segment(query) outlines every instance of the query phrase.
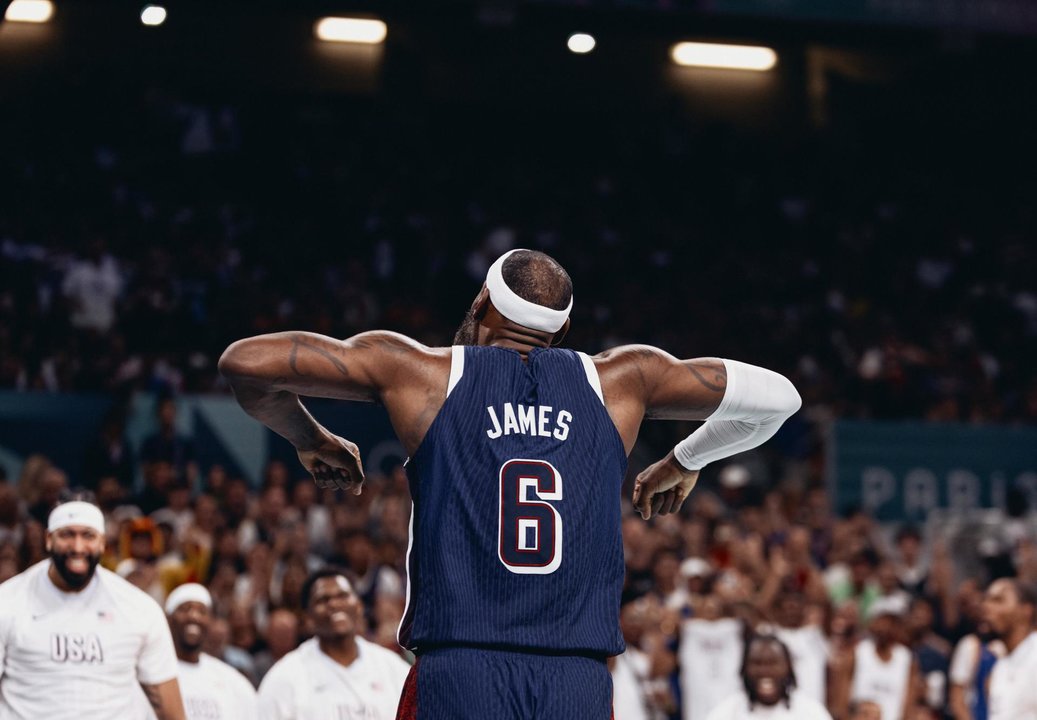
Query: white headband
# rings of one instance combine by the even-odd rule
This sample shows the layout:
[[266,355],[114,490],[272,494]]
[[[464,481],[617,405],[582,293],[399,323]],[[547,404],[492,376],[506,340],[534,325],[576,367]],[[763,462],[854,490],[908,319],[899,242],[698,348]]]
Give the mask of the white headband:
[[96,506],[90,503],[81,501],[71,501],[57,506],[49,515],[48,524],[48,532],[53,532],[59,529],[71,526],[85,526],[97,531],[100,535],[105,535],[105,521],[101,510]]
[[164,608],[167,615],[171,614],[181,605],[187,602],[198,602],[210,609],[212,608],[212,601],[210,593],[204,586],[197,583],[187,583],[179,586],[171,592],[166,601]]
[[490,294],[491,301],[496,309],[506,318],[525,327],[553,333],[561,329],[568,318],[573,305],[573,298],[571,297],[568,307],[563,310],[556,310],[533,303],[520,297],[505,282],[502,275],[502,267],[506,259],[513,253],[522,249],[516,249],[506,253],[497,259],[488,270],[485,282]]

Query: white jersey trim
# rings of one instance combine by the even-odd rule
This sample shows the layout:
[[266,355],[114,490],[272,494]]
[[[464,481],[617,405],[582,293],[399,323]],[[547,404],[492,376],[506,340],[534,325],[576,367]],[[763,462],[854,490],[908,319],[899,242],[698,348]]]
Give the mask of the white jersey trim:
[[603,394],[600,382],[600,378],[592,360],[585,352],[576,352],[582,363],[587,376],[588,382],[604,406]]
[[464,369],[464,360],[465,350],[464,346],[456,345],[451,347],[452,353],[452,358],[447,391],[447,397],[448,397],[463,375]]
[[400,646],[411,650],[403,643],[403,633],[405,625],[413,621],[410,617],[412,597],[411,596],[412,581],[411,570],[411,559],[414,537],[414,521],[415,509],[413,501],[411,503],[411,512],[408,527],[408,545],[405,560],[406,579],[405,608],[398,627],[397,634],[397,641]]

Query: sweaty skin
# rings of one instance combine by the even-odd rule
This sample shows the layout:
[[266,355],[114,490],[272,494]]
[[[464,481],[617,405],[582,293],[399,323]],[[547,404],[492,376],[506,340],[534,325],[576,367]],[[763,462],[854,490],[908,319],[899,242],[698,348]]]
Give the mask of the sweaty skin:
[[[386,409],[398,437],[409,455],[415,452],[446,399],[451,360],[451,348],[429,348],[405,336],[387,331],[370,331],[342,340],[305,332],[276,333],[239,340],[229,347],[219,361],[220,372],[227,378],[239,403],[248,413],[293,443],[303,464],[321,487],[338,487],[359,494],[364,478],[357,446],[322,427],[302,406],[299,395],[381,403]],[[645,345],[630,345],[609,350],[592,358],[600,378],[605,404],[629,456],[643,419],[705,420],[719,405],[728,386],[724,362],[714,358],[680,360],[659,349]],[[527,329],[503,317],[492,305],[485,285],[477,296],[459,334],[467,344],[502,347],[517,351],[525,359],[534,347],[546,348],[562,340],[569,322],[556,334]],[[678,511],[697,481],[698,471],[688,471],[678,464],[671,452],[638,475],[632,500],[644,518]]]

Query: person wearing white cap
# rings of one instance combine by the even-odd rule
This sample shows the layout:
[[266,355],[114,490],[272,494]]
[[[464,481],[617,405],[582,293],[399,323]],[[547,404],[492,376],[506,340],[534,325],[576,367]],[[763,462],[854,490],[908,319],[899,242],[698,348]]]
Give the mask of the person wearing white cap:
[[212,600],[210,593],[204,586],[196,583],[188,583],[179,586],[170,593],[164,606],[170,626],[178,660],[178,676],[187,720],[253,720],[257,717],[256,692],[250,682],[235,668],[201,651],[206,638],[211,618]]
[[920,687],[920,678],[916,663],[909,648],[898,641],[898,623],[902,622],[908,610],[907,604],[900,596],[883,596],[873,602],[868,609],[868,630],[870,636],[859,641],[853,655],[853,662],[843,671],[853,678],[850,684],[850,701],[870,701],[880,706],[883,719],[901,720],[910,716],[908,711],[916,705]]
[[316,635],[272,665],[260,685],[257,717],[261,720],[392,720],[397,717],[398,703],[410,666],[396,654],[362,638],[363,611],[361,602],[344,570],[328,566],[316,571],[307,578],[302,590],[302,602]]
[[159,720],[185,720],[176,673],[176,657],[170,632],[161,609],[153,599],[115,574],[97,566],[105,545],[104,518],[99,508],[87,502],[75,501],[56,506],[48,518],[47,550],[51,556],[0,585],[0,720],[103,720],[138,716],[139,683]]
[[400,643],[420,656],[401,703],[401,717],[426,717],[522,719],[537,717],[598,718],[610,713],[611,684],[606,658],[623,652],[618,605],[624,576],[619,496],[629,456],[644,418],[708,421],[637,477],[632,500],[643,518],[679,511],[706,464],[761,445],[800,407],[800,397],[788,379],[762,368],[719,358],[680,359],[644,344],[615,348],[595,356],[557,347],[567,335],[573,303],[573,280],[556,260],[541,252],[517,248],[494,260],[450,347],[432,348],[396,333],[372,330],[344,340],[303,332],[274,333],[237,341],[225,350],[218,364],[244,410],[295,445],[302,463],[320,486],[360,492],[364,478],[358,447],[319,424],[300,402],[299,395],[382,403],[406,452],[413,503],[408,602],[400,630]]

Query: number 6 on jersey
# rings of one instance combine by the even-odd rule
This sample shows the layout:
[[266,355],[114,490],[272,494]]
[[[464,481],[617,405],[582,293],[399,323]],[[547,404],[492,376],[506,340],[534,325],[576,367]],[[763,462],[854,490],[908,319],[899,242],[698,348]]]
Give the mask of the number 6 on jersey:
[[518,574],[549,574],[555,572],[561,564],[563,531],[561,515],[550,501],[561,501],[563,496],[562,478],[554,466],[544,460],[512,459],[503,464],[499,473],[499,534],[498,551],[499,559],[509,571]]

